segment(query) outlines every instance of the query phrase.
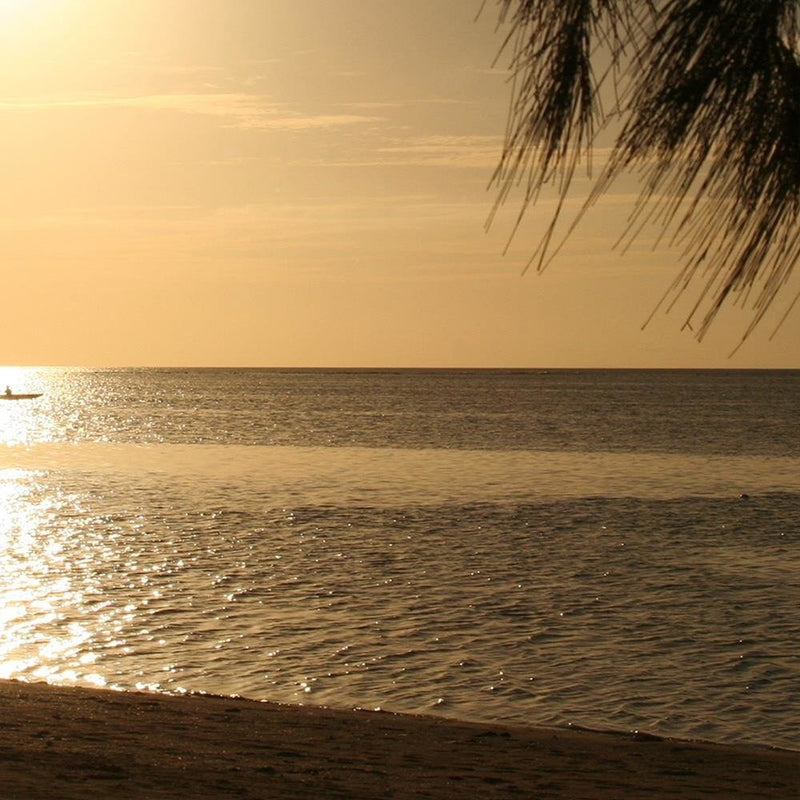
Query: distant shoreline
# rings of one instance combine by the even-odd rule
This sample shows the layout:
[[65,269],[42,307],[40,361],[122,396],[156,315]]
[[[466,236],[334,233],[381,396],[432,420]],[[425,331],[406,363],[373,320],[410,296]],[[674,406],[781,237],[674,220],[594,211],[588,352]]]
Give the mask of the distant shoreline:
[[399,714],[282,705],[214,696],[174,696],[0,681],[3,720],[0,726],[0,778],[6,798],[75,800],[92,796],[122,798],[278,798],[478,798],[531,797],[564,798],[734,798],[739,800],[796,797],[800,791],[800,753],[776,748],[691,742],[646,735],[630,735],[579,730],[512,727]]

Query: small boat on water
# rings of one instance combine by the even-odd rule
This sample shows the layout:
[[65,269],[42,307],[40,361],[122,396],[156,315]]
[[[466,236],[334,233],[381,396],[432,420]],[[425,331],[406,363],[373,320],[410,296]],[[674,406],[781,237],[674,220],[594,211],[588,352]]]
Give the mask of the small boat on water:
[[42,396],[42,393],[15,393],[7,386],[4,393],[0,394],[0,399],[11,400],[17,400],[34,399]]

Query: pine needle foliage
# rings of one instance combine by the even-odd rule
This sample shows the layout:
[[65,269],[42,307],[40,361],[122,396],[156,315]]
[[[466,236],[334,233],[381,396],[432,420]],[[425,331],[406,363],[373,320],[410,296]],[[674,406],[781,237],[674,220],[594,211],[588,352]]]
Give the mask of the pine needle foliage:
[[[654,223],[668,239],[679,244],[684,266],[664,299],[671,304],[690,287],[699,287],[695,303],[685,322],[701,340],[725,302],[741,302],[753,311],[746,338],[784,287],[800,253],[800,64],[797,53],[799,8],[797,0],[498,0],[500,20],[510,25],[502,53],[511,55],[512,93],[504,150],[493,180],[498,192],[495,212],[518,186],[524,191],[517,226],[545,186],[556,186],[561,200],[532,262],[541,271],[559,249],[552,240],[571,182],[580,163],[589,166],[598,131],[614,119],[619,131],[607,163],[600,170],[584,208],[569,230],[623,173],[636,174],[642,187],[622,240],[625,245]],[[604,109],[600,97],[614,97],[610,108]]]

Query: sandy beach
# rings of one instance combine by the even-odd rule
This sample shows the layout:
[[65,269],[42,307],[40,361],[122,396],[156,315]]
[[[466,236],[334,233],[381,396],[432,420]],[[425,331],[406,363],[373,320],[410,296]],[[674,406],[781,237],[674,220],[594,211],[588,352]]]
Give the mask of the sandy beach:
[[800,754],[785,750],[670,740],[647,735],[497,726],[382,712],[281,705],[212,696],[174,696],[62,687],[2,681],[0,685],[0,791],[4,800],[66,800],[91,797],[136,798],[494,798],[517,797],[566,798],[792,798],[800,797]]

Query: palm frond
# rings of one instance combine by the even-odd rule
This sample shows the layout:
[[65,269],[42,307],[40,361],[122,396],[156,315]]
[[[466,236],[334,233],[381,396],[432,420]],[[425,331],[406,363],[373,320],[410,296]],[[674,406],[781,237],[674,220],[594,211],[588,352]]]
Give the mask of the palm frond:
[[695,314],[703,313],[695,334],[702,339],[722,306],[730,300],[749,304],[754,313],[745,338],[762,317],[788,279],[800,252],[800,63],[794,48],[798,32],[798,0],[662,0],[499,0],[501,20],[511,22],[511,65],[515,82],[504,152],[494,177],[500,206],[520,182],[525,188],[518,224],[545,185],[556,185],[561,201],[535,257],[542,268],[569,184],[582,157],[589,163],[596,132],[604,117],[598,100],[600,84],[594,77],[594,58],[601,44],[616,68],[612,80],[621,99],[612,113],[620,118],[620,131],[609,161],[596,181],[585,208],[594,203],[622,173],[635,172],[643,186],[627,227],[626,239],[634,239],[647,223],[655,223],[683,248],[684,266],[668,294],[675,298],[701,279],[697,301],[686,322],[690,328]]

